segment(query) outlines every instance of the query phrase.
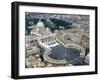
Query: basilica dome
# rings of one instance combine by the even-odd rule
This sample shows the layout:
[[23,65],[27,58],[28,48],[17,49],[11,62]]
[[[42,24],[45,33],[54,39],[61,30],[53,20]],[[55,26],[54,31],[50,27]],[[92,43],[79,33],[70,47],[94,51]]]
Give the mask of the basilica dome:
[[42,28],[44,29],[45,27],[44,23],[40,20],[39,20],[37,24],[37,27]]

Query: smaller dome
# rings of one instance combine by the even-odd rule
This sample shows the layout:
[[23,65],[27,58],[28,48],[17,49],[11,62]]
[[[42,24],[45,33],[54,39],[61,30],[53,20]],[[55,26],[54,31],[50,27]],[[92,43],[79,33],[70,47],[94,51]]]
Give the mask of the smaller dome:
[[51,34],[51,30],[48,28],[46,28],[45,31],[44,35],[45,34],[50,35]]
[[51,33],[51,30],[48,28],[47,28],[44,30]]

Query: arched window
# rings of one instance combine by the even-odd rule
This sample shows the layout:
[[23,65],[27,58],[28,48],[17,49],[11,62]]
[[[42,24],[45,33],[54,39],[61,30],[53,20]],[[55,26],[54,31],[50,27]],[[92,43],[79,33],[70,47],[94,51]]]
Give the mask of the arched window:
[[56,41],[56,36],[55,39]]
[[42,38],[42,43],[44,43],[44,40]]

